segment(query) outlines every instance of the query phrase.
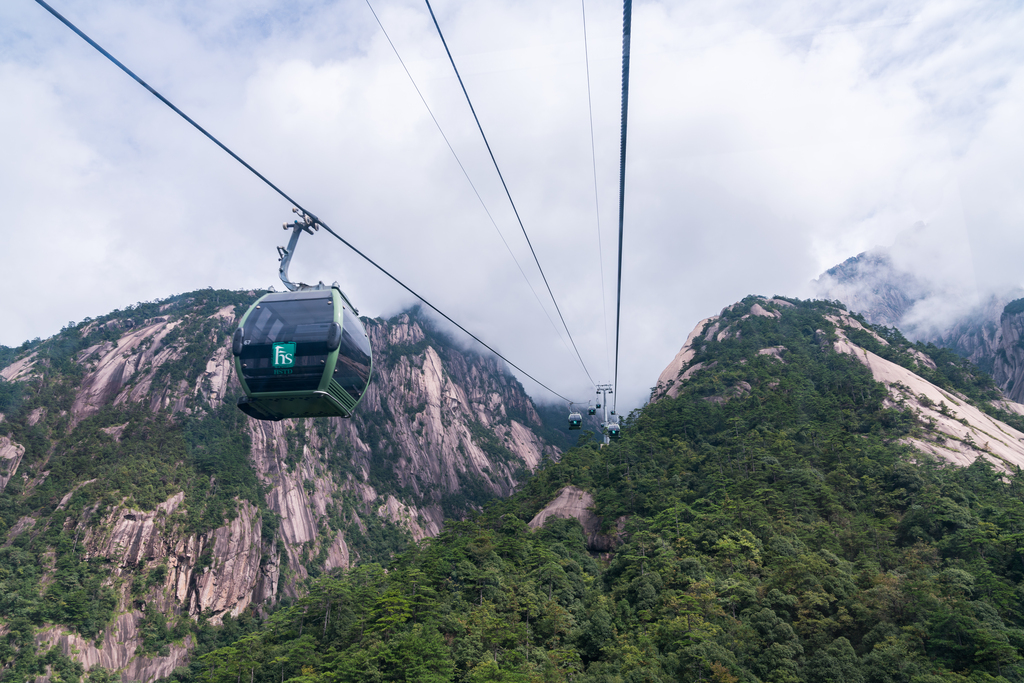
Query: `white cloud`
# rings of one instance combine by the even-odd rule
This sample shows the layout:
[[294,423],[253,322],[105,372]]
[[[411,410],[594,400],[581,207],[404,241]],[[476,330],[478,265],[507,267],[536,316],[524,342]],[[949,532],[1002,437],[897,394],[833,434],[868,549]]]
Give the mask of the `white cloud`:
[[[807,282],[826,268],[924,221],[937,237],[934,250],[907,251],[905,262],[951,291],[978,294],[1020,282],[1023,165],[1021,8],[947,0],[943,2],[636,4],[634,11],[620,371],[621,408],[637,406],[696,321],[749,293],[807,295]],[[449,314],[562,393],[589,398],[588,382],[520,275],[363,3],[183,2],[67,2],[56,7],[285,190]],[[231,288],[273,284],[288,205],[38,7],[7,2],[0,9],[0,199],[4,208],[5,273],[13,291],[0,302],[0,344],[52,334],[68,321],[206,285]],[[514,198],[571,330],[597,382],[610,379],[598,263],[583,46],[578,5],[531,2],[451,2],[433,4]],[[545,291],[423,5],[405,1],[374,5],[537,292]],[[618,174],[620,6],[587,4],[607,303],[613,317]],[[338,280],[366,315],[391,314],[413,299],[326,235],[303,238],[291,274],[302,279]]]

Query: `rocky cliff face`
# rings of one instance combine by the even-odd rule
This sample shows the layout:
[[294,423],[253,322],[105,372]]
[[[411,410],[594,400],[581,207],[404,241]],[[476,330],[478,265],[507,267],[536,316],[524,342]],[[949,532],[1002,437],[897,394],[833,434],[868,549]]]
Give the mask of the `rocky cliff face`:
[[[993,376],[997,384],[1012,401],[1024,401],[1024,389],[1019,382],[1024,355],[1016,340],[1020,339],[1021,311],[1016,311],[1011,300],[1024,294],[1020,289],[990,296],[950,322],[946,311],[933,310],[943,297],[911,273],[897,267],[885,250],[876,249],[856,256],[826,271],[814,282],[816,297],[828,300],[838,300],[873,324],[897,327],[908,337],[953,350]],[[916,310],[915,306],[924,306],[927,310]],[[1011,313],[1003,313],[1009,306]]]
[[1024,401],[1024,384],[1020,381],[1024,372],[1024,347],[1020,341],[1024,330],[1024,300],[1020,299],[1007,302],[1006,297],[991,299],[954,323],[945,332],[925,340],[941,347],[948,348],[971,361],[981,369],[991,374],[997,385],[1008,399],[1015,402]]
[[625,523],[627,519],[624,515],[616,520],[616,531],[611,534],[601,534],[602,518],[594,514],[595,501],[591,493],[575,486],[566,486],[559,491],[556,497],[537,513],[528,524],[529,529],[541,529],[549,518],[575,519],[579,521],[585,535],[588,550],[595,552],[606,552],[612,550],[623,543]]
[[[54,572],[70,562],[105,567],[101,586],[117,599],[113,614],[91,638],[62,623],[39,623],[33,640],[39,648],[54,645],[84,665],[120,671],[124,681],[162,677],[187,658],[188,637],[157,653],[147,650],[139,626],[153,611],[181,619],[202,615],[214,621],[284,596],[296,596],[304,579],[364,559],[382,559],[405,542],[438,534],[447,516],[460,516],[494,496],[509,495],[523,474],[558,452],[536,435],[540,420],[528,396],[496,359],[460,351],[413,312],[389,320],[366,321],[374,352],[374,378],[354,418],[262,422],[243,417],[231,406],[240,391],[231,360],[229,334],[255,293],[199,292],[74,326],[35,348],[28,348],[0,374],[12,396],[0,428],[0,507],[8,512],[0,521],[0,539],[56,561]],[[37,591],[47,591],[44,574]]]
[[953,323],[948,330],[928,340],[939,346],[952,349],[962,356],[969,359],[979,367],[990,373],[996,353],[1000,345],[1001,333],[999,322],[1000,314],[1005,302],[994,300],[981,307]]
[[[912,414],[920,427],[902,441],[918,451],[965,467],[980,458],[1005,471],[1013,471],[1024,466],[1024,432],[999,419],[998,411],[1012,415],[1024,415],[1024,406],[1011,400],[986,401],[996,411],[996,415],[984,405],[948,387],[942,388],[918,373],[936,376],[937,365],[931,357],[905,342],[898,348],[841,308],[832,308],[823,314],[813,335],[822,350],[851,356],[867,367],[875,380],[885,386],[888,393],[887,407]],[[701,321],[690,335],[679,353],[662,374],[652,394],[652,402],[677,396],[698,373],[716,372],[725,377],[739,365],[747,365],[754,357],[765,356],[779,363],[787,363],[787,346],[778,345],[762,348],[751,347],[744,357],[723,362],[698,360],[699,353],[711,339],[719,342],[740,341],[743,337],[743,321],[754,317],[775,319],[784,325],[788,310],[796,307],[787,300],[750,297],[723,310],[721,314]],[[741,381],[724,384],[720,391],[705,400],[722,403],[751,392],[750,383]],[[1004,327],[1019,340],[1024,329],[1024,305],[1022,301],[1022,314],[1004,315]],[[1004,361],[1007,373],[1021,371],[1022,365]],[[724,350],[721,357],[730,358],[734,355]]]
[[[994,467],[1010,472],[1024,466],[1024,433],[988,414],[962,395],[942,389],[906,367],[878,355],[850,341],[847,331],[863,327],[847,314],[838,312],[829,318],[836,326],[837,339],[834,343],[835,350],[856,358],[870,369],[874,378],[888,388],[890,405],[914,412],[929,427],[923,436],[906,438],[905,442],[921,451],[962,466],[969,465],[979,458],[987,459]],[[935,363],[921,353],[917,358],[918,366],[935,368]],[[1024,406],[1010,406],[1005,400],[999,407],[1019,415]],[[887,340],[876,338],[879,343],[888,347]]]
[[1001,315],[997,337],[998,345],[993,354],[992,376],[1009,400],[1024,404],[1024,299],[1018,299],[1008,304]]

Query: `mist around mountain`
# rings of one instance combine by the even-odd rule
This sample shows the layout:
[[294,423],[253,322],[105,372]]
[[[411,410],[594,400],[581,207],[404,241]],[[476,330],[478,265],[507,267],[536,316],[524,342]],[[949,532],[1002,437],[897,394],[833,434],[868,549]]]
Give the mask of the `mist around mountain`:
[[817,295],[822,299],[842,301],[849,309],[860,313],[874,325],[898,326],[913,306],[927,295],[928,287],[913,274],[898,268],[884,250],[872,250],[850,258],[826,271],[815,282]]
[[932,242],[937,238],[920,225],[900,235],[891,247],[878,247],[850,258],[825,272],[813,283],[816,297],[840,301],[872,324],[894,327],[911,339],[951,349],[993,376],[998,387],[1013,401],[1024,401],[1024,349],[1018,342],[1024,329],[1024,288],[1010,286],[987,292],[978,292],[971,276],[972,265],[952,256],[948,247],[943,249]]
[[247,418],[233,405],[241,392],[230,353],[231,332],[258,292],[200,290],[68,325],[57,335],[0,352],[0,680],[78,680],[86,670],[90,679],[153,680],[187,664],[195,648],[238,634],[236,619],[250,619],[306,594],[308,583],[322,574],[373,561],[385,567],[395,554],[476,510],[493,497],[509,495],[542,462],[558,457],[562,435],[546,427],[522,387],[497,359],[459,349],[415,309],[386,320],[364,320],[374,351],[374,377],[354,417],[263,422]]
[[1006,401],[989,377],[948,349],[910,342],[894,328],[875,328],[837,303],[749,297],[700,323],[655,386],[651,403],[624,420],[621,440],[603,448],[592,436],[540,467],[519,491],[395,556],[386,572],[372,562],[318,577],[295,603],[264,617],[249,612],[231,626],[247,632],[231,643],[206,641],[172,679],[215,683],[303,681],[651,681],[912,683],[1024,680],[1024,553],[1021,534],[1024,521],[1024,406]]

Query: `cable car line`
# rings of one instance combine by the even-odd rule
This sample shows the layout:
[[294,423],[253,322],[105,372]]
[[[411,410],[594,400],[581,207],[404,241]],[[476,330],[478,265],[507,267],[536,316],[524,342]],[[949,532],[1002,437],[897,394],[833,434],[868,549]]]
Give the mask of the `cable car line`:
[[587,81],[588,103],[593,169],[595,208],[595,212],[599,253],[599,265],[601,284],[603,318],[604,324],[602,328],[606,351],[606,371],[610,354],[608,339],[608,321],[606,295],[606,287],[603,266],[603,249],[601,233],[598,182],[596,162],[596,148],[594,130],[590,72],[589,67],[589,55],[586,24],[585,0],[581,0],[585,59]]
[[554,395],[566,401],[570,400],[551,388],[521,368],[439,309],[333,230],[329,226],[306,209],[196,122],[118,60],[43,0],[34,0],[41,6],[153,95],[256,176],[305,215],[382,273],[453,325],[531,380]]
[[533,294],[556,334],[565,347],[567,351],[572,352],[530,280],[512,250],[467,171],[442,128],[391,38],[387,32],[369,0],[364,0],[385,37],[389,43],[427,111],[452,154],[494,228]]
[[318,219],[318,223],[328,232],[373,266],[445,319],[514,368],[546,390],[564,400],[569,400],[546,385],[512,362],[495,349],[454,320],[381,266]]
[[614,407],[618,408],[618,328],[622,319],[623,297],[623,216],[626,205],[626,124],[630,100],[630,37],[633,27],[633,0],[624,0],[623,5],[623,111],[622,140],[618,157],[618,283],[615,289],[615,369],[614,386],[615,390],[613,403]]
[[560,319],[567,333],[581,365],[593,385],[596,385],[585,364],[566,323],[530,239],[501,172],[471,101],[463,81],[455,63],[431,6],[429,0],[424,0],[445,50],[451,63],[491,159],[519,224]]
[[205,136],[283,197],[295,206],[301,206],[288,195],[222,143],[216,138],[118,60],[43,0],[34,0],[41,6],[123,71],[158,99],[193,126]]

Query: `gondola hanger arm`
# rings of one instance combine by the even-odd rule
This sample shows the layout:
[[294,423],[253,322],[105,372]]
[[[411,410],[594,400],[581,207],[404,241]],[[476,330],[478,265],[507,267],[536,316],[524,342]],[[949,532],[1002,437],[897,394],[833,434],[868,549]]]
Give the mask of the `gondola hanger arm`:
[[[287,247],[277,247],[280,261],[279,272],[280,279],[288,290],[295,291],[311,287],[301,282],[293,282],[289,279],[288,270],[300,235],[304,232],[311,234],[320,229],[320,223],[315,216],[293,207],[293,212],[300,215],[299,219],[291,223],[283,223],[283,229],[293,231],[288,243]],[[323,286],[322,281],[319,286]]]

